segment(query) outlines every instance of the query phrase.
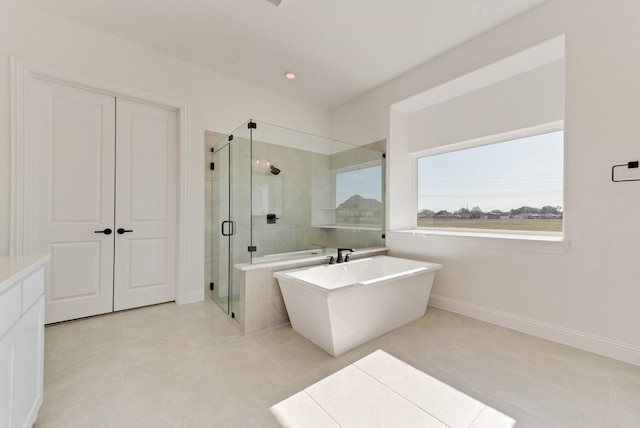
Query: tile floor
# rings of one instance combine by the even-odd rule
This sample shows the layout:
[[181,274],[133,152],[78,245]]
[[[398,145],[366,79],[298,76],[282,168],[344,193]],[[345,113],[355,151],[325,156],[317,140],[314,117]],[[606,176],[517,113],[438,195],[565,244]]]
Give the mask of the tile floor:
[[278,427],[268,408],[378,349],[383,350],[416,368],[515,419],[517,428],[578,427],[640,427],[640,367],[564,346],[431,307],[424,317],[338,357],[332,357],[296,333],[287,325],[246,336],[242,335],[230,319],[211,301],[187,305],[166,304],[54,325],[45,329],[45,388],[44,402],[35,427],[155,427]]

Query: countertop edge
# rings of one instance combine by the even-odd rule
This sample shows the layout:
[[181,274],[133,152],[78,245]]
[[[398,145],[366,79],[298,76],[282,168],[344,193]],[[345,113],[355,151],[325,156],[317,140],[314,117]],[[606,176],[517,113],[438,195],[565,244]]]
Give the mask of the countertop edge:
[[50,254],[39,254],[37,255],[12,256],[0,257],[0,294],[3,294],[5,290],[21,279],[30,275],[50,260]]

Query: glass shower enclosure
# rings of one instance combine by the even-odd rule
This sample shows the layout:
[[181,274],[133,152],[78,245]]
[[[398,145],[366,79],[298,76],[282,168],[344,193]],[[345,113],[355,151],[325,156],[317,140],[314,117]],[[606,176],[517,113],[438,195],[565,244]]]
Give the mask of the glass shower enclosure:
[[209,287],[212,299],[226,312],[233,316],[239,309],[239,272],[234,266],[294,259],[312,254],[332,256],[337,247],[360,248],[384,246],[384,141],[364,146],[357,146],[261,122],[251,120],[209,146],[209,222],[210,278]]
[[210,168],[211,180],[211,220],[211,278],[210,285],[211,297],[226,313],[233,314],[237,312],[238,297],[233,288],[233,266],[237,263],[247,263],[251,261],[251,253],[247,250],[251,243],[251,221],[248,195],[251,191],[251,129],[250,122],[241,127],[212,147]]

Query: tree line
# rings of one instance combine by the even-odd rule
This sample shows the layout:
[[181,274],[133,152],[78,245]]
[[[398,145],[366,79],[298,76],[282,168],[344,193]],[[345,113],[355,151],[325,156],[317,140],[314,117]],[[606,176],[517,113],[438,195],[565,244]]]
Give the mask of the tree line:
[[446,210],[435,211],[427,209],[418,210],[418,218],[457,218],[480,219],[486,216],[499,218],[506,217],[511,217],[523,215],[540,216],[545,216],[562,217],[563,211],[562,206],[544,206],[541,208],[525,206],[504,211],[496,209],[485,213],[480,207],[476,206],[471,209],[464,207],[457,210],[452,213]]

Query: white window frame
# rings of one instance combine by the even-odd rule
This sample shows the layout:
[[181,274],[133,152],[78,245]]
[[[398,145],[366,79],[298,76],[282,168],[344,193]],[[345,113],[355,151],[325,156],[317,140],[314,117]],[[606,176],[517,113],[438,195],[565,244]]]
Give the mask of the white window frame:
[[[485,246],[541,252],[564,253],[568,249],[569,243],[565,238],[566,216],[563,220],[563,232],[544,232],[455,228],[429,227],[417,227],[417,205],[418,189],[417,179],[418,173],[417,168],[418,158],[468,149],[542,134],[564,130],[564,121],[555,121],[549,123],[517,130],[446,145],[411,153],[410,157],[413,167],[413,194],[415,210],[412,229],[395,231],[394,233],[418,235],[433,239],[462,241],[474,243]],[[563,196],[566,188],[563,184]],[[563,169],[563,183],[564,181],[564,167]]]

